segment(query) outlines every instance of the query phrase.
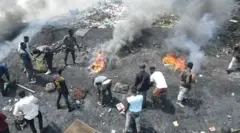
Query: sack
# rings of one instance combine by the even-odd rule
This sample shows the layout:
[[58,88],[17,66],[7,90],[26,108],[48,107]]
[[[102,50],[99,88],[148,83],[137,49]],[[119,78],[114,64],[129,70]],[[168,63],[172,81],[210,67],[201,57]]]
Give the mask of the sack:
[[36,59],[36,69],[40,71],[41,72],[46,72],[48,68],[47,69],[47,64],[45,59],[41,60],[40,59]]
[[56,90],[56,87],[54,83],[47,83],[45,89],[47,92],[52,92]]

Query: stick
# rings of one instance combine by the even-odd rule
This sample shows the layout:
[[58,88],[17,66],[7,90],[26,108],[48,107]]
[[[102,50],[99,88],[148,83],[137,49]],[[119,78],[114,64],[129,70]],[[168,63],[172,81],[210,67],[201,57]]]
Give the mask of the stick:
[[16,85],[24,89],[33,93],[34,93],[36,92],[32,90],[19,84]]

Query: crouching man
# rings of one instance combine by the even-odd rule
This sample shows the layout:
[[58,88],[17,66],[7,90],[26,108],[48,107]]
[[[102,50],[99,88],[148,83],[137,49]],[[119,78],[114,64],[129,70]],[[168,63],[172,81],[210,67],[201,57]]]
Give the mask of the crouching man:
[[227,74],[229,74],[233,71],[233,67],[238,67],[239,69],[240,65],[240,45],[238,44],[234,47],[233,52],[233,56],[231,61],[229,65],[227,70]]
[[191,85],[194,81],[195,83],[194,76],[192,73],[193,64],[192,62],[188,62],[187,65],[187,69],[181,73],[180,78],[181,76],[181,82],[180,89],[177,99],[177,103],[180,107],[184,107],[183,103],[184,102],[182,101],[187,99],[187,94],[190,90],[191,89]]
[[123,112],[126,113],[126,118],[125,129],[125,133],[129,133],[130,128],[132,120],[133,121],[135,121],[137,132],[138,133],[140,133],[141,129],[140,124],[140,114],[142,110],[143,100],[144,99],[142,95],[137,95],[137,89],[134,85],[131,89],[131,96],[129,97],[127,97],[127,102],[128,102],[125,109],[124,108]]
[[106,91],[107,91],[109,96],[111,100],[109,101],[113,102],[112,91],[111,93],[112,80],[108,78],[105,76],[99,76],[95,78],[94,81],[94,85],[98,92],[99,98],[100,103],[98,104],[101,105],[103,107],[107,104],[106,101]]
[[2,95],[5,96],[6,95],[5,91],[6,92],[4,89],[4,85],[5,81],[2,77],[4,74],[9,82],[10,80],[10,78],[7,65],[5,62],[4,64],[0,64],[0,87]]
[[50,46],[46,45],[42,45],[42,46],[37,47],[32,53],[37,56],[34,57],[37,58],[42,54],[44,54],[44,61],[45,59],[48,67],[48,71],[45,73],[46,75],[51,74],[52,70],[53,54],[52,48]]
[[26,96],[25,92],[24,91],[20,91],[18,95],[19,95],[20,99],[15,105],[14,111],[13,112],[14,116],[23,116],[24,118],[30,126],[32,133],[37,133],[37,131],[34,124],[34,118],[36,118],[37,117],[39,121],[39,127],[41,132],[43,129],[42,115],[40,111],[39,110],[39,105],[37,104],[38,100],[36,97],[32,96]]
[[150,77],[151,85],[152,87],[155,83],[155,89],[153,90],[153,94],[152,98],[153,106],[157,105],[156,104],[159,100],[163,100],[163,98],[165,98],[167,90],[168,87],[165,79],[162,73],[163,72],[158,71],[157,72],[155,67],[150,67],[150,71],[151,75]]
[[61,99],[62,95],[63,96],[65,101],[68,108],[68,112],[70,112],[74,110],[75,109],[71,108],[71,104],[70,106],[68,95],[69,97],[69,92],[67,86],[65,82],[65,79],[61,76],[62,72],[62,69],[58,69],[57,72],[59,73],[53,76],[54,82],[58,92],[58,96],[56,106],[57,104],[57,109],[60,109],[61,107],[59,103]]

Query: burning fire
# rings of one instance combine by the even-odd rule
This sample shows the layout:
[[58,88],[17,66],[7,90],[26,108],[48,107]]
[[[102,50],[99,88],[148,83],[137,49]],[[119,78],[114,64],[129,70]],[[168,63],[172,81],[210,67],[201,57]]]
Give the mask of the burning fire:
[[173,67],[174,72],[179,71],[184,71],[186,68],[186,64],[185,66],[186,60],[186,58],[184,57],[178,57],[173,53],[168,54],[166,57],[165,56],[162,60],[163,63],[168,65],[172,67]]
[[97,54],[97,56],[95,60],[91,65],[90,68],[91,72],[99,73],[100,72],[104,71],[105,67],[106,67],[107,61],[105,56],[101,51],[100,49]]

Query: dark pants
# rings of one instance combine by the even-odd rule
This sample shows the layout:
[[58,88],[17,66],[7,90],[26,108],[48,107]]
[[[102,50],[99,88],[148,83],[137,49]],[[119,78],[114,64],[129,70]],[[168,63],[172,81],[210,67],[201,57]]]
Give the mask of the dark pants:
[[65,53],[65,57],[64,60],[66,65],[67,63],[67,61],[69,52],[71,52],[72,56],[72,59],[75,64],[75,50],[70,49],[66,49]]
[[53,54],[53,52],[47,52],[46,54],[45,52],[45,57],[47,64],[49,70],[52,70]]
[[[37,131],[34,124],[34,119],[30,120],[27,120],[26,118],[27,123],[29,124],[31,129],[33,133],[37,133]],[[40,111],[39,111],[38,115],[36,117],[38,118],[39,122],[39,127],[41,131],[43,128],[42,115]]]
[[146,107],[147,95],[147,91],[140,91],[137,93],[143,96],[143,107]]
[[27,64],[24,64],[25,68],[26,68],[28,80],[30,81],[34,78],[35,72],[35,70],[34,69],[31,61],[26,61],[25,63]]
[[106,91],[107,91],[110,98],[112,99],[112,95],[111,91],[112,81],[110,83],[106,84],[102,84],[102,85],[101,89],[98,89],[99,99],[101,103],[101,105],[104,105],[106,100]]
[[9,128],[5,129],[5,130],[0,132],[1,133],[10,133]]
[[4,84],[5,82],[1,77],[0,79],[0,90],[2,94],[2,96],[5,96]]
[[68,94],[64,93],[63,93],[60,91],[58,91],[57,105],[57,107],[60,107],[60,104],[59,103],[61,99],[62,95],[63,95],[65,101],[68,108],[68,109],[72,109],[71,108],[68,98]]

